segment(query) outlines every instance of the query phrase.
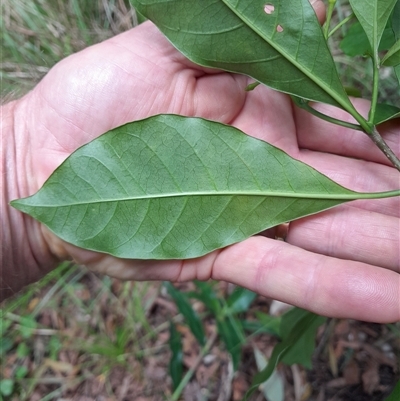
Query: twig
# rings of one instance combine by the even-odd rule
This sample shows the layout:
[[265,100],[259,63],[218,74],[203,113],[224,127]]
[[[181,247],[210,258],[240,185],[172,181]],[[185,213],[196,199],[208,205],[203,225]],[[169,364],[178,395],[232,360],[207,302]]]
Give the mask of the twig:
[[215,331],[211,336],[207,342],[201,350],[199,355],[195,361],[194,365],[190,368],[181,381],[173,394],[172,393],[171,401],[178,401],[181,394],[184,389],[196,371],[198,367],[202,361],[204,356],[208,353],[214,344],[218,335]]
[[378,147],[386,156],[389,159],[396,169],[400,171],[400,161],[399,159],[392,150],[387,144],[379,133],[375,127],[374,127],[371,133],[367,134]]

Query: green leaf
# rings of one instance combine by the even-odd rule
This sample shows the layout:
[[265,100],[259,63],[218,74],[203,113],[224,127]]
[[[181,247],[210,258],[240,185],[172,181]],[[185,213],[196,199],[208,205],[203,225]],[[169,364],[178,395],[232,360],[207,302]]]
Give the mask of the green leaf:
[[197,286],[197,291],[191,294],[190,296],[199,300],[204,303],[205,306],[213,313],[216,318],[222,317],[222,309],[220,300],[214,290],[212,285],[210,283],[198,281],[197,280],[193,282]]
[[0,332],[2,335],[2,337],[0,343],[0,357],[4,360],[3,358],[5,358],[5,354],[12,349],[14,344],[13,340],[7,337],[4,337],[4,331],[0,331]]
[[312,357],[315,347],[316,332],[319,326],[321,326],[326,320],[326,318],[321,316],[316,316],[311,324],[305,329],[301,331],[295,331],[296,324],[300,321],[308,316],[312,316],[312,313],[298,308],[293,308],[284,314],[282,317],[280,331],[281,337],[285,342],[293,333],[297,333],[297,341],[290,347],[282,358],[281,361],[287,365],[300,364],[308,369],[312,369]]
[[244,312],[248,310],[252,302],[256,298],[257,294],[249,290],[242,287],[237,287],[232,293],[226,301],[229,309],[230,314],[234,314]]
[[62,239],[77,246],[110,254],[124,258],[153,259],[177,259],[197,257],[239,241],[273,226],[327,209],[349,200],[387,196],[387,194],[360,194],[344,188],[305,164],[291,158],[284,152],[264,142],[246,135],[232,127],[198,118],[188,118],[172,115],[161,115],[122,126],[103,135],[74,152],[52,175],[35,195],[10,203],[15,207],[40,221]]
[[26,343],[25,342],[21,342],[18,346],[16,352],[18,358],[23,358],[29,355],[30,351],[30,350]]
[[[266,400],[271,401],[284,401],[284,381],[282,377],[276,369],[274,371],[267,381],[261,384],[260,388]],[[257,367],[258,370],[261,371],[267,367],[268,361],[258,348],[254,346],[253,349]]]
[[179,311],[184,317],[190,329],[194,336],[201,345],[205,345],[205,335],[202,323],[197,313],[195,312],[185,294],[175,288],[172,284],[168,282],[164,282],[164,286],[167,288],[168,292],[175,302]]
[[376,110],[375,113],[374,124],[377,125],[389,120],[393,119],[398,118],[400,117],[400,108],[397,107],[389,104],[377,104]]
[[273,373],[277,365],[282,359],[297,343],[299,339],[299,333],[306,331],[309,326],[314,324],[315,320],[319,318],[320,316],[309,313],[302,316],[295,324],[292,328],[291,332],[286,334],[286,338],[275,346],[266,368],[254,376],[251,386],[246,394],[245,399],[246,401],[258,387],[261,384],[269,379]]
[[[398,0],[394,8],[391,19],[393,33],[396,40],[400,40],[400,1]],[[395,74],[397,78],[399,88],[400,86],[400,65],[394,67]]]
[[259,312],[261,311],[257,311],[256,310],[255,315],[258,321],[263,325],[264,329],[269,331],[269,332],[275,336],[280,337],[280,328],[282,316],[273,316],[267,313]]
[[395,387],[392,392],[384,401],[398,401],[400,398],[400,381],[398,381]]
[[12,395],[14,387],[14,381],[10,379],[4,379],[0,381],[0,395],[8,396]]
[[[368,55],[372,55],[373,52],[367,37],[360,23],[356,22],[351,26],[342,40],[339,46],[342,51],[348,56],[353,57],[358,55],[363,56]],[[388,24],[385,29],[383,33],[381,41],[379,45],[379,51],[384,51],[389,49],[395,43],[395,39],[391,25],[392,24]]]
[[378,49],[381,41],[384,30],[397,0],[349,0],[352,9],[366,34],[373,53],[373,56],[377,58]]
[[381,64],[387,66],[396,66],[400,64],[400,39],[396,41],[396,42],[388,51],[381,61]]
[[15,370],[15,375],[14,375],[16,379],[21,379],[25,377],[28,373],[29,371],[27,367],[23,365],[22,366],[18,366]]
[[222,320],[217,320],[217,325],[218,333],[224,343],[227,350],[232,356],[233,367],[236,372],[241,358],[241,353],[242,337],[240,321],[233,317],[230,318],[226,318]]
[[347,109],[352,107],[338,76],[336,68],[316,15],[308,0],[271,0],[267,2],[263,0],[205,0],[200,1],[186,0],[131,0],[136,9],[156,24],[178,50],[195,63],[205,66],[245,74],[266,85],[281,91],[311,100],[333,104]]
[[400,1],[398,0],[397,0],[395,6],[394,6],[391,18],[391,24],[393,32],[395,36],[396,40],[400,39]]
[[34,331],[37,327],[37,323],[34,317],[29,315],[28,316],[23,316],[22,318],[21,316],[19,329],[21,334],[24,338],[29,338],[33,335]]
[[280,338],[280,327],[281,317],[273,316],[257,311],[255,313],[256,319],[252,320],[241,320],[241,324],[244,330],[256,334],[263,333],[267,333]]
[[182,379],[183,369],[183,357],[182,336],[177,330],[175,326],[171,320],[170,325],[170,332],[169,345],[172,353],[171,358],[169,364],[169,373],[172,379],[173,385],[173,390],[176,390]]
[[394,67],[396,78],[397,76],[398,86],[400,86],[400,65],[395,67]]

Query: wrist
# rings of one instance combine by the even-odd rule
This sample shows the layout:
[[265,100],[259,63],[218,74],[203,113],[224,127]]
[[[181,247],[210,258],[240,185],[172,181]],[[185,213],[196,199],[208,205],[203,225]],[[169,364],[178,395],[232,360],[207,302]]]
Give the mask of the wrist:
[[44,236],[40,223],[26,215],[12,208],[9,204],[11,200],[32,195],[36,189],[32,175],[35,169],[32,163],[30,155],[30,137],[25,122],[28,111],[24,108],[24,98],[2,106],[0,111],[1,125],[1,158],[0,171],[2,179],[0,212],[1,218],[1,263],[0,286],[0,301],[14,294],[26,285],[38,280],[55,267],[58,261],[50,251]]

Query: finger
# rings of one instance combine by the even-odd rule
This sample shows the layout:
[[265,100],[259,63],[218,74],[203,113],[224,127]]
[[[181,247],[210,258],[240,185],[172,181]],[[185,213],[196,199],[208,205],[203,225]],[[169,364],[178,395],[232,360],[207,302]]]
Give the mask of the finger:
[[243,131],[247,134],[268,142],[284,150],[290,154],[298,153],[298,149],[295,124],[292,112],[292,105],[289,97],[285,94],[277,92],[265,86],[260,86],[248,93],[239,114],[229,123]]
[[[297,129],[299,147],[351,157],[359,158],[390,165],[389,161],[366,134],[360,131],[350,129],[327,122],[314,116],[302,109],[295,108],[295,118]],[[400,120],[397,119],[381,125],[378,129],[385,140],[395,153],[400,156]],[[343,121],[352,123],[356,123],[352,116],[344,111],[325,104],[316,104],[312,107],[323,113]],[[355,99],[354,104],[358,111],[364,115],[368,114],[370,103],[362,99]]]
[[400,320],[400,276],[393,271],[358,262],[342,260],[315,254],[286,243],[262,237],[253,237],[247,240],[199,258],[180,261],[142,261],[117,259],[110,256],[84,250],[80,250],[81,254],[76,254],[76,259],[99,273],[106,274],[125,280],[168,280],[173,281],[206,280],[210,278],[228,281],[247,288],[265,296],[298,306],[326,316],[348,318],[385,323]]
[[[294,156],[300,160],[313,167],[339,184],[354,191],[363,192],[381,192],[388,191],[400,188],[400,179],[398,171],[391,167],[375,163],[330,154],[326,153],[303,150]],[[395,217],[400,217],[400,200],[398,196],[393,198],[360,200],[352,203],[358,207],[367,210]]]
[[287,242],[312,252],[337,258],[362,262],[389,269],[400,273],[400,219],[360,209],[349,204],[312,216],[291,222],[286,238]]
[[312,5],[320,23],[322,24],[325,20],[325,4],[320,0],[310,0],[311,5]]
[[400,320],[400,307],[399,303],[400,289],[400,276],[395,272],[358,262],[346,261],[315,254],[280,241],[276,241],[260,237],[254,237],[239,244],[234,245],[222,251],[216,259],[213,267],[212,278],[219,280],[225,280],[245,287],[262,295],[298,306],[322,315],[341,318],[348,318],[385,323]]

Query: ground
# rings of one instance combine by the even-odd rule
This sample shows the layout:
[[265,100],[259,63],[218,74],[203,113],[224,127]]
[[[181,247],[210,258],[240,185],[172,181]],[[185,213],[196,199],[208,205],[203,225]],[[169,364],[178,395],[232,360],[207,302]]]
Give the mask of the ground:
[[[276,336],[264,333],[247,332],[237,372],[233,372],[232,361],[218,332],[215,317],[207,311],[203,303],[194,300],[193,307],[200,316],[206,333],[208,352],[201,354],[202,350],[162,283],[143,283],[123,282],[105,277],[99,277],[78,266],[63,265],[44,282],[33,286],[25,295],[7,302],[3,310],[3,333],[2,346],[4,353],[1,364],[2,378],[10,379],[14,387],[10,400],[122,400],[151,401],[172,399],[172,382],[169,372],[171,353],[169,342],[169,322],[173,320],[182,338],[184,374],[191,370],[190,380],[181,393],[181,400],[241,400],[257,371],[255,349],[268,359],[277,341]],[[284,385],[285,401],[373,401],[384,400],[399,379],[398,358],[400,347],[400,324],[382,325],[349,320],[330,319],[318,329],[312,360],[314,365],[309,370],[297,364],[291,366],[279,365],[277,379]],[[257,313],[268,313],[274,301],[257,296],[246,311],[239,315],[241,320],[254,321]],[[226,299],[237,287],[222,282],[213,284],[218,297]],[[192,283],[178,286],[185,293],[194,288]],[[259,392],[250,399],[261,400],[266,398]]]

